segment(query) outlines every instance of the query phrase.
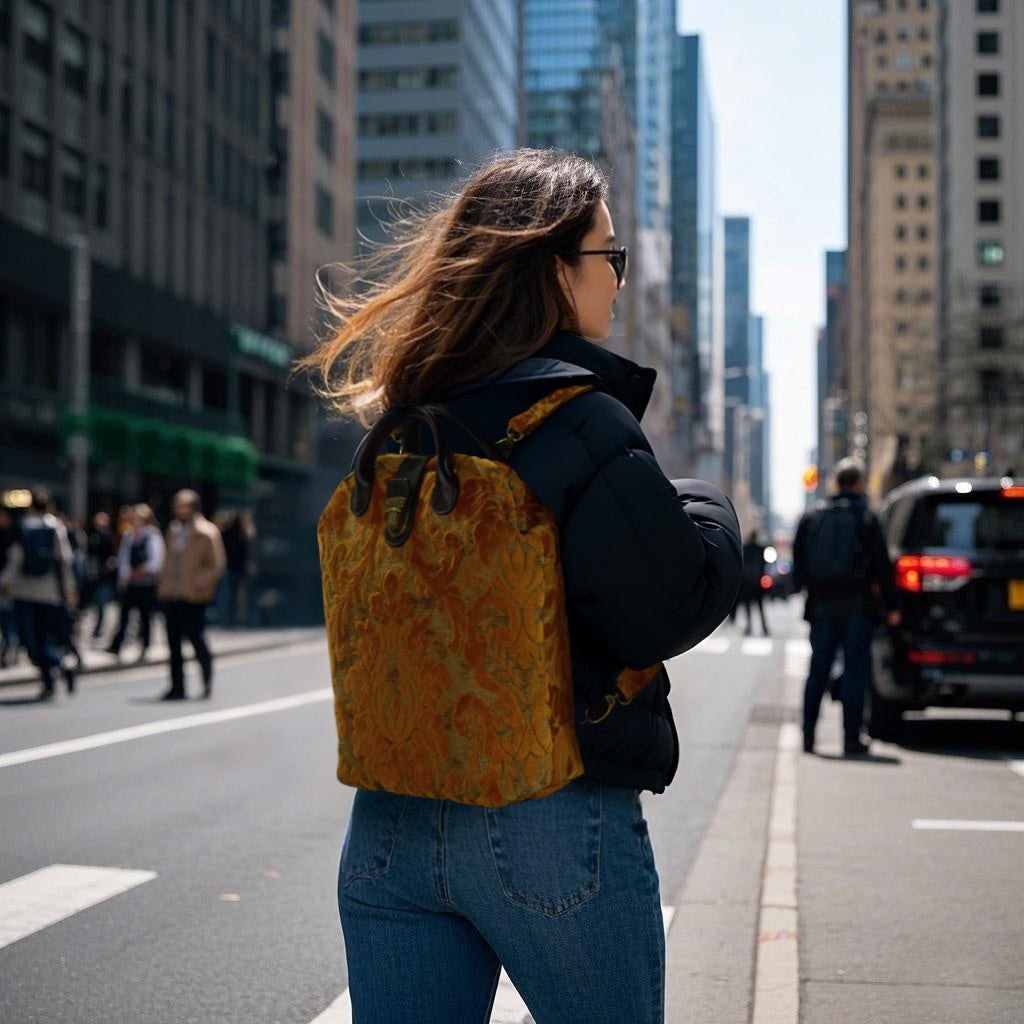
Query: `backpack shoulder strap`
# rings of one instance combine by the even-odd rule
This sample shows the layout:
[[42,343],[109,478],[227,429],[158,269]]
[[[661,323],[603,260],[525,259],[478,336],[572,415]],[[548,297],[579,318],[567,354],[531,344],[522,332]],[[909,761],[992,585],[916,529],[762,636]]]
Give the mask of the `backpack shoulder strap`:
[[546,396],[510,420],[505,437],[497,442],[497,447],[506,459],[510,458],[514,448],[559,408],[577,396],[593,389],[594,385],[585,384],[561,388]]

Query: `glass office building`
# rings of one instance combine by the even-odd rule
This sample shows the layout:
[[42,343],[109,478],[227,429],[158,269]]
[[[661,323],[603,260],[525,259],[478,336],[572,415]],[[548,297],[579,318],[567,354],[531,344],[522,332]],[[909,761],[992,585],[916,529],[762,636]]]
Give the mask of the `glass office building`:
[[373,239],[384,235],[379,222],[389,220],[396,210],[386,197],[422,199],[448,188],[497,151],[513,149],[519,142],[520,17],[518,0],[422,0],[418,3],[365,1],[359,4],[357,75],[357,231]]

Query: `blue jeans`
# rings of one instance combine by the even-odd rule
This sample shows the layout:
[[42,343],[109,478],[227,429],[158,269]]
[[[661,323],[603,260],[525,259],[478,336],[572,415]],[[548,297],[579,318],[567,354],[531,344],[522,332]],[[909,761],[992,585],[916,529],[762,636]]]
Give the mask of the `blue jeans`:
[[859,740],[863,719],[865,696],[869,680],[871,647],[874,627],[874,618],[865,614],[815,616],[810,623],[810,642],[812,650],[809,673],[804,692],[803,715],[803,731],[805,738],[813,738],[823,696],[828,687],[832,667],[839,649],[843,650],[844,664],[841,686],[844,738],[845,743],[852,743]]
[[367,791],[357,791],[342,854],[338,890],[355,1024],[487,1024],[502,965],[539,1024],[661,1024],[664,1016],[665,946],[658,877],[638,794],[634,789],[577,781],[546,797],[495,809]]

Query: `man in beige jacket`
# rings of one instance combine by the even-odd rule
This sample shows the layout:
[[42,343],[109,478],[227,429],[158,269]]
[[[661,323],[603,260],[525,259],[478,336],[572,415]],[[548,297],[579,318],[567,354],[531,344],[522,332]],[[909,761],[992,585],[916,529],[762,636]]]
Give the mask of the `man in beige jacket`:
[[183,638],[188,640],[193,648],[202,673],[204,698],[210,698],[212,690],[212,657],[204,637],[207,606],[212,602],[226,563],[225,554],[219,530],[201,514],[199,496],[194,490],[181,490],[175,494],[172,507],[174,517],[166,533],[166,554],[157,594],[163,605],[170,656],[171,686],[161,700],[182,700],[186,698],[181,644]]

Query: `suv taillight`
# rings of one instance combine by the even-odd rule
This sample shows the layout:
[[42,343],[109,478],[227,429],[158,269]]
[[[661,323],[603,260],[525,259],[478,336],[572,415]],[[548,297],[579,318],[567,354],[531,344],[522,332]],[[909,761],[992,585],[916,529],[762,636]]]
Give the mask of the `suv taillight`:
[[905,555],[898,558],[895,567],[895,580],[898,587],[909,592],[935,591],[952,591],[964,586],[972,574],[972,565],[968,559],[957,556]]

